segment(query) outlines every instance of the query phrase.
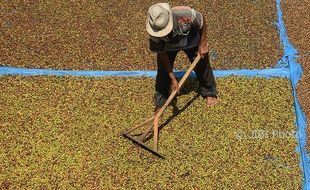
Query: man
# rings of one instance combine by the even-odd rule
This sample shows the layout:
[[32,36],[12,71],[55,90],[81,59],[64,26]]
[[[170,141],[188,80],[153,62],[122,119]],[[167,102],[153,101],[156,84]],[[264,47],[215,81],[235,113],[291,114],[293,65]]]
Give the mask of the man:
[[169,96],[170,92],[175,90],[179,90],[178,82],[173,72],[173,67],[176,56],[179,51],[184,51],[191,62],[193,62],[198,52],[201,56],[201,59],[194,70],[199,82],[199,92],[202,97],[206,99],[206,106],[213,106],[217,103],[216,86],[212,69],[210,65],[208,54],[208,44],[206,38],[206,23],[202,14],[187,6],[176,7],[170,8],[169,3],[157,3],[149,8],[147,17],[146,28],[147,31],[150,36],[150,50],[157,53],[157,64],[156,89],[155,96],[156,112],[162,107]]

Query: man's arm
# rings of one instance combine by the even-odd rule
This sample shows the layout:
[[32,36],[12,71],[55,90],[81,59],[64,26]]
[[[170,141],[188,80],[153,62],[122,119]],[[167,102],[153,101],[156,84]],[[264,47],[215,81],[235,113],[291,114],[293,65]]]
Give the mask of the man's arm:
[[205,18],[206,17],[202,16],[203,20],[203,24],[201,29],[199,30],[200,34],[200,41],[199,48],[199,52],[202,58],[204,58],[208,52],[209,51],[208,48],[209,48],[208,45],[206,37],[207,39],[207,30]]
[[169,60],[169,59],[168,55],[166,51],[164,51],[162,52],[157,54],[159,61],[160,59],[160,63],[161,63],[168,74],[171,80],[171,89],[172,91],[180,89],[179,88],[178,83],[176,78],[173,72],[173,68]]
[[[179,88],[178,83],[176,78],[173,72],[173,69],[171,64],[166,50],[165,49],[165,43],[164,41],[157,38],[151,37],[150,38],[150,50],[157,53],[157,56],[160,63],[168,74],[170,79],[171,79],[171,89],[172,91],[180,89]],[[169,82],[168,80],[167,82]]]

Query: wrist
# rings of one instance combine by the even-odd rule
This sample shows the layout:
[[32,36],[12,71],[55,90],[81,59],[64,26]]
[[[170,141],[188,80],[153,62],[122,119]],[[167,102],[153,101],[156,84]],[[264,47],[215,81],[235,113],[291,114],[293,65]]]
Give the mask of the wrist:
[[170,71],[169,76],[171,80],[176,80],[176,78],[173,72],[171,72]]
[[206,39],[202,39],[201,41],[200,39],[200,45],[202,46],[203,45],[207,45],[207,43]]

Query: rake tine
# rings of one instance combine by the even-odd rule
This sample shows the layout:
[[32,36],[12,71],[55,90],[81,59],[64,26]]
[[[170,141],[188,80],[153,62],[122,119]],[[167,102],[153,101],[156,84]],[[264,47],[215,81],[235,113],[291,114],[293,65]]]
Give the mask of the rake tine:
[[122,134],[127,134],[137,129],[142,127],[146,124],[150,122],[154,119],[154,116],[153,116],[149,118],[140,124],[130,129],[128,129],[122,132]]
[[147,129],[145,130],[143,134],[139,137],[139,140],[143,142],[144,141],[146,137],[149,133],[153,127],[152,125]]

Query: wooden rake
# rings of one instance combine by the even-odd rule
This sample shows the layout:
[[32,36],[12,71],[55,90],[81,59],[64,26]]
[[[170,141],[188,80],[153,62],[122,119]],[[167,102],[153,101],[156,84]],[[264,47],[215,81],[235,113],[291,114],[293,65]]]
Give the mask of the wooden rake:
[[[172,92],[168,98],[165,103],[157,113],[158,114],[154,115],[147,119],[143,122],[130,129],[128,129],[122,132],[122,135],[127,138],[131,140],[139,145],[143,148],[150,152],[159,157],[164,158],[158,151],[158,136],[159,120],[161,116],[166,108],[171,102],[175,96],[177,94],[178,90],[176,90]],[[196,58],[180,81],[179,84],[179,89],[181,88],[191,73],[199,62],[201,58],[202,57],[198,54]],[[152,122],[153,120],[153,125],[149,126],[140,136],[136,137],[135,136],[129,134],[132,132]],[[153,127],[153,147],[151,147],[147,146],[144,142],[145,141],[147,136],[152,129]]]

